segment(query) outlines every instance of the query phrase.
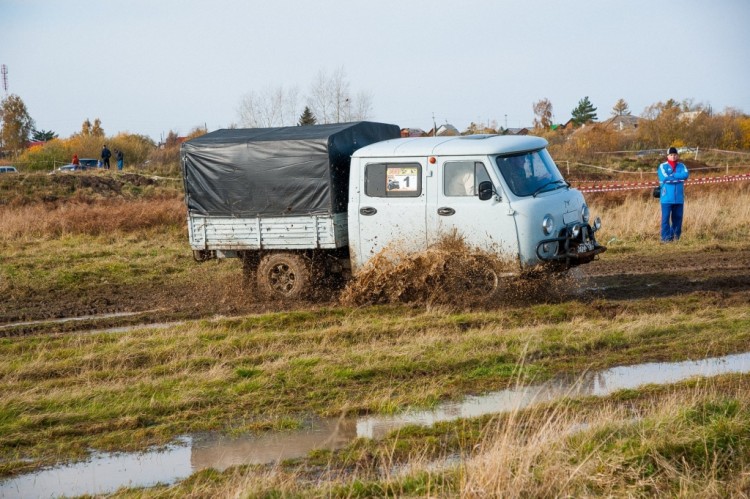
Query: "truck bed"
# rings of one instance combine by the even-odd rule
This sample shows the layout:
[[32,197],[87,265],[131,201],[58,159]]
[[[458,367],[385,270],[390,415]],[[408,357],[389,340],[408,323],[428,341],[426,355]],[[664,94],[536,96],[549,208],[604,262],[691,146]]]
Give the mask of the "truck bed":
[[[291,250],[314,249],[334,249],[348,246],[347,213],[282,217],[263,217],[243,218],[216,216],[206,216],[189,213],[188,218],[188,225],[190,245],[193,250],[216,250],[225,251],[248,250]],[[231,253],[224,256],[235,256]]]

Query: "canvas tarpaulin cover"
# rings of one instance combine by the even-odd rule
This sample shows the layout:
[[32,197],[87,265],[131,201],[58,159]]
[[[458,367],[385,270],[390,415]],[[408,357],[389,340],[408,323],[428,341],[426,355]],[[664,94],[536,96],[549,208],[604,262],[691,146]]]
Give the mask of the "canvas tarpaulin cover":
[[189,212],[200,215],[241,217],[328,214],[346,212],[350,159],[353,152],[366,145],[400,136],[399,126],[372,122],[357,122],[340,124],[248,129],[226,129],[218,130],[185,142],[181,147],[181,159],[186,201]]

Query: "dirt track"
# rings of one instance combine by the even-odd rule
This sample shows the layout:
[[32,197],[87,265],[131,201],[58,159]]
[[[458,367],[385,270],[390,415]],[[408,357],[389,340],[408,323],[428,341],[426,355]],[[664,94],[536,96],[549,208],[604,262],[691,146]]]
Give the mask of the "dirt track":
[[[4,303],[6,310],[4,324],[0,324],[0,336],[85,329],[99,329],[147,323],[169,322],[182,319],[240,315],[273,311],[309,309],[324,306],[336,306],[339,290],[325,292],[313,302],[264,303],[254,299],[252,291],[243,287],[240,278],[222,281],[214,275],[210,266],[196,264],[192,286],[167,281],[155,283],[149,288],[110,287],[95,291],[96,298],[83,296],[76,300],[53,295],[36,296],[34,301],[21,304]],[[568,277],[556,282],[554,286],[534,284],[531,291],[513,292],[501,306],[512,306],[561,300],[608,301],[620,303],[651,298],[690,295],[704,296],[719,306],[723,303],[750,303],[750,246],[736,247],[713,246],[695,250],[678,244],[658,253],[618,254],[608,251],[600,260],[570,271]],[[130,316],[84,318],[123,312],[137,312]],[[74,316],[82,320],[48,323],[34,321],[57,321]],[[12,326],[17,322],[34,322],[30,324]]]

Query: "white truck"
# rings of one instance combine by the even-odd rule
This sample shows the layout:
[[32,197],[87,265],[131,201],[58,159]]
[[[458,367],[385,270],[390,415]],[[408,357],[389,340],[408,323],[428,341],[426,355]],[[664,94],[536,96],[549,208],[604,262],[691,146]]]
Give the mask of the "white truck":
[[255,276],[259,292],[268,297],[295,299],[308,295],[320,274],[355,275],[375,254],[395,245],[402,253],[423,251],[451,232],[461,234],[468,246],[516,260],[519,272],[540,268],[558,271],[592,261],[607,248],[596,242],[595,233],[602,225],[599,219],[592,221],[582,194],[568,185],[546,149],[546,139],[530,136],[481,135],[401,139],[398,126],[371,122],[274,128],[219,130],[183,143],[181,153],[190,246],[197,262],[215,258],[241,258],[246,276]]

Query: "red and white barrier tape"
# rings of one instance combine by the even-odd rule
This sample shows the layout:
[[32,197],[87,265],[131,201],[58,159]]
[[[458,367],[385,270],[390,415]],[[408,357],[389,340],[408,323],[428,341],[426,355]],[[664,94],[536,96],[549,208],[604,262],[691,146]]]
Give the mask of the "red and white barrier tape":
[[[655,187],[659,185],[659,181],[653,181],[649,182],[623,183],[575,187],[582,192],[605,192],[644,189]],[[739,174],[735,175],[704,177],[688,180],[684,183],[691,185],[721,183],[750,180],[750,174]]]

